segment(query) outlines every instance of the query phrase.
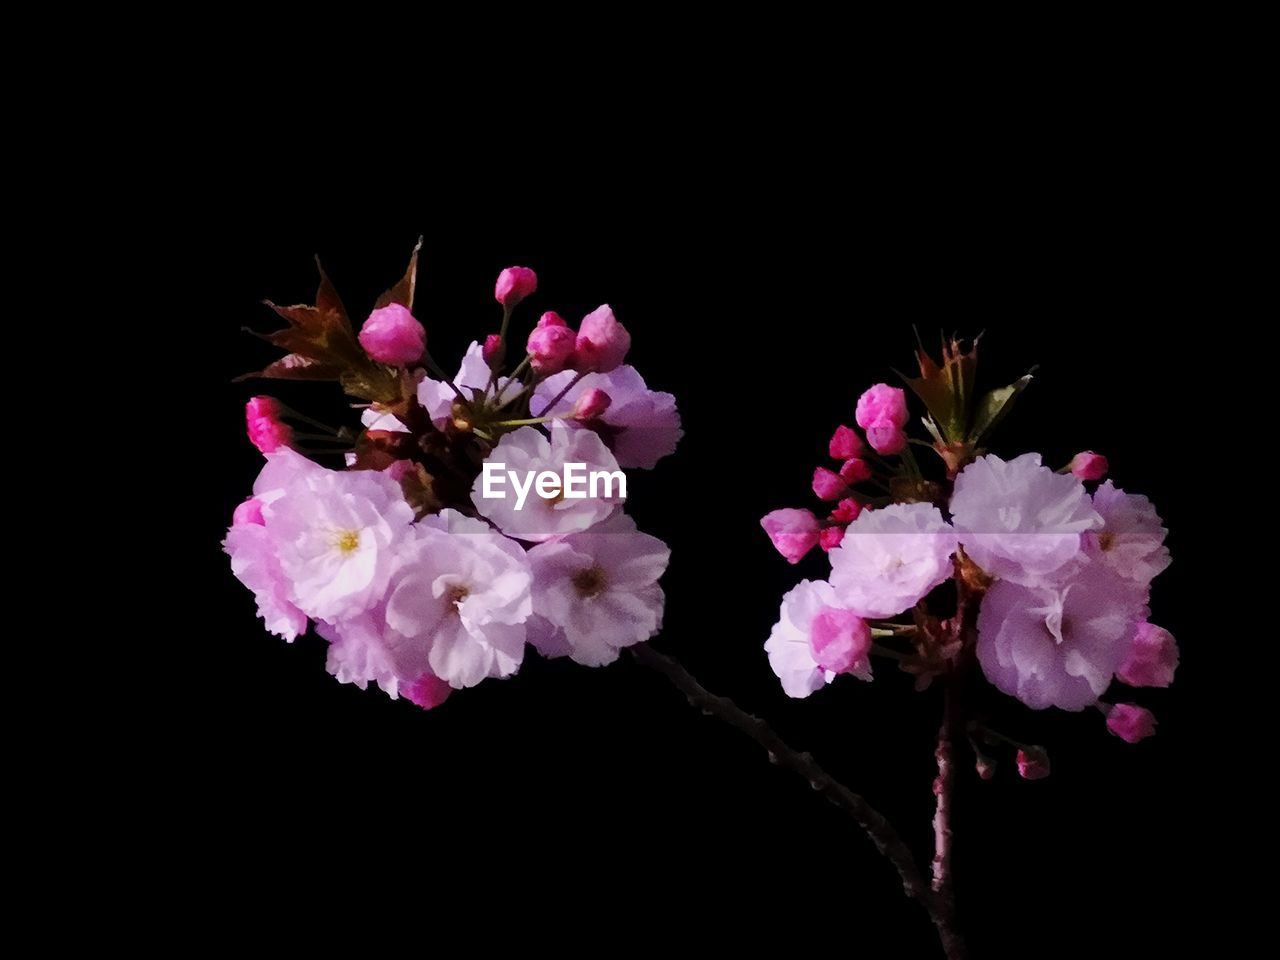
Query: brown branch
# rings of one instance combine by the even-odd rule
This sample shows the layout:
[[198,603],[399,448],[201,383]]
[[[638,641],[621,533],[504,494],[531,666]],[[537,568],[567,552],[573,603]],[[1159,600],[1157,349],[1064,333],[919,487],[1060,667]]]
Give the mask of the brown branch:
[[948,902],[951,898],[951,867],[952,833],[950,824],[951,798],[954,782],[954,772],[952,760],[952,743],[954,711],[952,706],[954,698],[949,681],[944,694],[944,714],[939,730],[935,754],[938,771],[933,783],[933,792],[936,798],[933,825],[935,841],[935,851],[932,863],[932,890]]
[[807,753],[794,750],[763,720],[744,711],[729,699],[710,693],[676,660],[655,650],[646,642],[627,648],[638,662],[660,673],[685,695],[691,705],[725,722],[751,737],[766,750],[771,761],[805,778],[813,789],[851,816],[898,872],[906,895],[919,901],[929,914],[949,960],[961,960],[966,955],[963,942],[954,925],[954,912],[947,901],[932,892],[926,883],[910,851],[892,825],[862,797],[834,779]]

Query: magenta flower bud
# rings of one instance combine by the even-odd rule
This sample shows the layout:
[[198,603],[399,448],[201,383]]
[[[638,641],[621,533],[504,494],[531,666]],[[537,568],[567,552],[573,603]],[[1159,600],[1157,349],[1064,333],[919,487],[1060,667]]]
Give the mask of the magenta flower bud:
[[1132,744],[1154,734],[1157,721],[1150,711],[1136,705],[1124,703],[1117,703],[1108,708],[1106,716],[1106,726],[1111,733]]
[[505,350],[501,334],[494,333],[487,336],[482,347],[482,358],[491,369],[502,363],[505,358]]
[[1083,481],[1099,481],[1108,473],[1109,465],[1106,457],[1091,451],[1083,451],[1075,455],[1069,465],[1070,472],[1079,479]]
[[260,452],[268,454],[290,445],[293,433],[292,429],[280,420],[280,405],[271,397],[259,396],[251,399],[246,405],[246,428],[249,439]]
[[495,286],[495,299],[508,310],[514,309],[522,300],[536,291],[537,285],[537,275],[531,268],[514,266],[503,269],[497,279]]
[[581,421],[588,421],[600,417],[609,407],[611,403],[611,397],[604,391],[598,388],[590,388],[582,393],[575,405],[572,415],[574,419]]
[[812,488],[818,498],[825,501],[833,501],[838,499],[847,491],[848,486],[839,474],[824,467],[817,467],[813,475]]
[[845,498],[840,501],[828,518],[832,521],[843,524],[848,524],[858,517],[862,510],[861,505],[854,498]]
[[975,769],[981,780],[990,780],[994,777],[996,766],[995,761],[983,755],[978,755],[975,765]]
[[1128,685],[1136,687],[1168,687],[1172,682],[1180,659],[1176,640],[1170,632],[1146,621],[1138,626],[1125,659],[1116,670],[1116,677]]
[[907,447],[907,437],[899,425],[888,419],[881,419],[873,422],[865,428],[868,442],[875,451],[883,455],[891,455],[900,453]]
[[818,520],[810,510],[787,508],[773,511],[762,518],[761,525],[780,554],[792,564],[798,563],[800,559],[819,542],[820,525]]
[[358,339],[368,355],[378,362],[396,366],[407,366],[421,359],[426,347],[426,331],[420,322],[402,304],[393,303],[372,312],[361,328]]
[[873,386],[863,393],[857,402],[855,416],[856,423],[865,430],[878,421],[887,420],[900,429],[904,427],[909,417],[904,390],[881,383]]
[[1049,756],[1041,747],[1030,747],[1018,750],[1016,758],[1019,774],[1023,779],[1030,780],[1042,779],[1048,776],[1050,772]]
[[872,469],[866,461],[855,458],[846,461],[839,470],[839,475],[847,484],[852,485],[868,480],[872,475]]
[[557,313],[549,311],[543,314],[528,339],[526,349],[531,358],[530,363],[534,370],[544,376],[549,376],[564,370],[574,355],[577,337],[574,332]]
[[849,610],[825,605],[813,618],[810,629],[810,645],[815,661],[823,669],[839,673],[854,672],[867,667],[867,658],[872,642],[871,629],[864,620]]
[[829,455],[836,460],[846,460],[857,457],[861,454],[863,447],[862,440],[852,428],[841,424],[836,429],[829,442]]
[[819,545],[823,550],[828,552],[840,545],[844,537],[845,531],[843,527],[839,526],[825,527],[820,533],[819,538]]
[[583,319],[578,332],[573,367],[580,372],[592,372],[607,373],[622,365],[631,344],[630,334],[616,319],[609,305],[602,305]]
[[239,526],[252,524],[265,525],[261,502],[255,497],[250,497],[236,507],[233,514],[232,526]]
[[425,673],[412,683],[401,687],[400,691],[405,697],[418,706],[424,709],[431,709],[443,703],[448,697],[452,691],[450,685],[445,681],[430,673]]

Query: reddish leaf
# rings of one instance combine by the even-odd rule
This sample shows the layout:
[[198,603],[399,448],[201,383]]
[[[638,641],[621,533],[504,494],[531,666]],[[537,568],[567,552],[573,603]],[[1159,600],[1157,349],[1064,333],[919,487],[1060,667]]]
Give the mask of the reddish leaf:
[[424,239],[420,237],[413,249],[407,270],[404,275],[392,288],[381,295],[375,303],[375,309],[379,309],[393,303],[399,304],[412,311],[415,292],[418,255]]
[[295,353],[291,353],[270,364],[261,371],[245,374],[235,378],[234,383],[253,378],[263,378],[320,381],[337,381],[342,374],[338,367],[312,360]]

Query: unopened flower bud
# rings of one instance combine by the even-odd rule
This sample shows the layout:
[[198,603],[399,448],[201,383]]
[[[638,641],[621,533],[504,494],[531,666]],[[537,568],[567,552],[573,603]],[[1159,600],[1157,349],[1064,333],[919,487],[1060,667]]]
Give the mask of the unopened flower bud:
[[602,305],[583,319],[577,335],[573,367],[580,372],[609,372],[622,365],[631,344],[630,334],[616,318],[608,305]]
[[537,277],[535,272],[528,267],[514,266],[503,269],[497,279],[495,286],[495,299],[507,309],[511,310],[525,298],[535,292],[537,287]]
[[1176,641],[1169,631],[1148,622],[1143,622],[1136,630],[1125,659],[1116,671],[1116,676],[1123,682],[1134,687],[1168,687],[1172,682],[1179,660],[1179,653]]
[[823,550],[828,552],[840,545],[844,537],[845,531],[843,527],[837,526],[825,527],[820,533],[819,538],[819,544]]
[[1111,733],[1132,744],[1153,735],[1157,721],[1149,710],[1133,704],[1117,703],[1108,708],[1106,714],[1106,726]]
[[996,768],[996,762],[990,758],[984,755],[979,755],[976,760],[975,769],[981,780],[991,780],[994,776]]
[[818,498],[825,501],[834,501],[841,497],[849,487],[839,474],[824,467],[817,467],[813,475],[812,488]]
[[862,394],[856,405],[855,418],[857,424],[865,430],[878,421],[886,420],[901,429],[908,421],[908,412],[904,390],[881,383],[873,386]]
[[861,506],[858,501],[852,498],[841,499],[836,508],[831,512],[829,519],[837,523],[848,524],[858,517],[862,510]]
[[790,508],[774,510],[761,519],[761,525],[780,554],[794,565],[819,542],[820,526],[818,519],[809,510]]
[[294,431],[280,419],[280,404],[271,397],[259,396],[251,399],[246,405],[246,428],[249,439],[262,453],[268,454],[290,445]]
[[401,687],[401,691],[407,699],[423,709],[431,709],[443,703],[453,690],[448,683],[433,674],[428,672],[423,674],[412,683]]
[[395,366],[406,366],[420,360],[426,348],[426,330],[405,306],[397,303],[393,303],[372,311],[361,328],[358,339],[367,354],[376,361]]
[[581,421],[593,420],[601,416],[609,407],[611,403],[611,398],[606,392],[598,388],[590,388],[582,393],[575,405],[572,415],[574,419]]
[[1050,764],[1047,752],[1042,747],[1028,747],[1017,751],[1016,759],[1019,774],[1023,779],[1030,780],[1042,779],[1048,776],[1050,772]]
[[901,453],[907,447],[907,437],[899,425],[888,419],[881,419],[873,422],[865,428],[868,442],[877,453],[884,455],[892,455]]
[[1091,451],[1083,451],[1075,455],[1069,465],[1070,472],[1079,479],[1083,481],[1095,481],[1100,480],[1108,473],[1109,465],[1106,457]]
[[574,354],[577,336],[557,313],[549,311],[543,314],[528,339],[526,349],[531,359],[530,364],[536,372],[544,376],[549,376],[559,372],[566,367]]
[[487,336],[482,347],[482,357],[491,370],[501,365],[505,359],[505,347],[504,342],[500,334],[495,333]]
[[839,471],[839,475],[847,484],[852,485],[871,479],[872,473],[871,466],[866,461],[852,457],[842,465]]
[[836,460],[847,460],[859,456],[863,448],[862,440],[853,429],[845,425],[840,425],[836,429],[829,442],[829,455]]

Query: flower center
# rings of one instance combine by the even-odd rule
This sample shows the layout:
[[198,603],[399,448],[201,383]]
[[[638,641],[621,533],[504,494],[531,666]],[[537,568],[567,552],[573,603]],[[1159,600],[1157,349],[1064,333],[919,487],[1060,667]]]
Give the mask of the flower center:
[[572,581],[573,585],[579,594],[585,598],[592,598],[603,592],[607,585],[604,571],[598,565],[580,571],[573,576]]
[[565,496],[563,486],[557,483],[555,488],[555,492],[551,495],[542,497],[546,503],[553,506],[558,503],[564,500]]
[[358,549],[360,542],[359,530],[342,530],[337,533],[334,543],[337,550],[344,554],[349,554]]
[[1104,552],[1110,551],[1115,545],[1116,536],[1114,532],[1106,531],[1098,535],[1098,544],[1100,549]]
[[445,596],[447,601],[452,604],[455,610],[469,596],[470,591],[467,586],[460,584],[454,584],[447,589]]

